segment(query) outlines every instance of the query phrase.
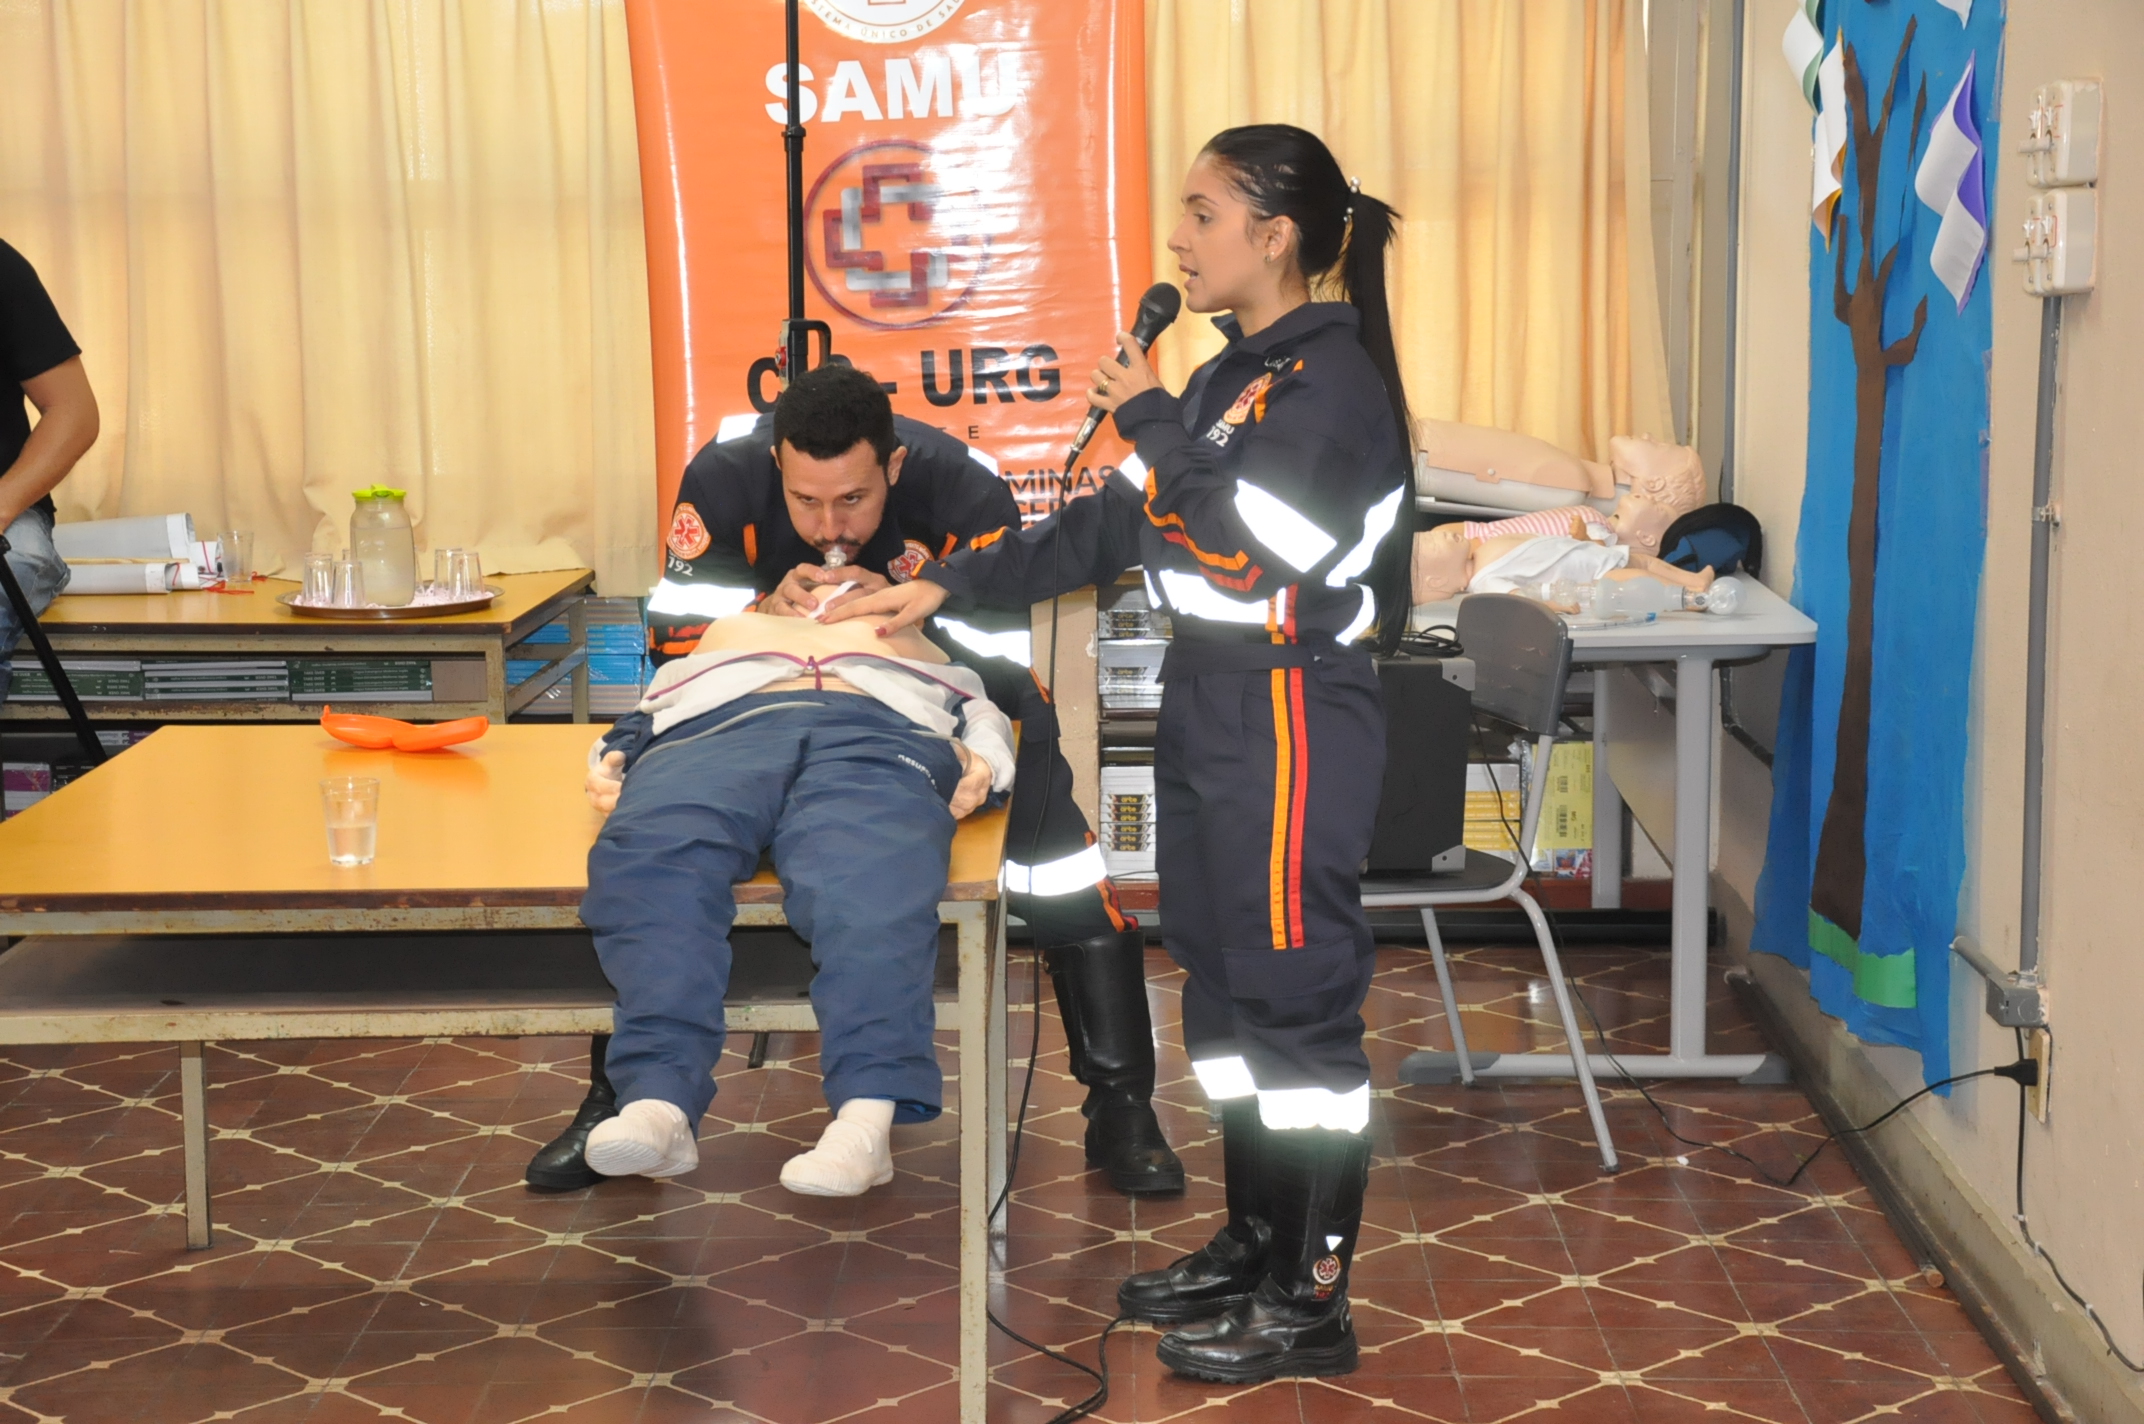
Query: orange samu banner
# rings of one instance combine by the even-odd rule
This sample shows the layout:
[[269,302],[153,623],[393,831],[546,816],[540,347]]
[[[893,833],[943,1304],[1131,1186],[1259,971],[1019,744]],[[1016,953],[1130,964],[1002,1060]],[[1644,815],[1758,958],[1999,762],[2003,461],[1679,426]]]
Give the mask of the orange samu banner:
[[[800,32],[808,315],[831,324],[833,350],[889,387],[896,410],[945,429],[996,461],[1032,518],[1046,508],[1069,441],[1085,413],[1086,378],[1149,282],[1142,0],[804,0]],[[780,0],[627,0],[649,259],[661,511],[666,521],[685,462],[730,419],[768,408],[779,387],[771,365],[786,304],[784,3]],[[1091,489],[1125,451],[1106,429],[1084,457],[1081,484]]]

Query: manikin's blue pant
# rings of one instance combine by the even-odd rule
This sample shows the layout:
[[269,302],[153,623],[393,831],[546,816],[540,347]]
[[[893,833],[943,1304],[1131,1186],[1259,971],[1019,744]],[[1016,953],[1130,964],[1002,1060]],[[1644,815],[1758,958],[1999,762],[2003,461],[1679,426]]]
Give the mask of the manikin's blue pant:
[[932,1040],[940,904],[955,823],[947,805],[961,773],[955,749],[866,695],[810,692],[750,695],[672,729],[629,763],[619,802],[589,854],[589,887],[580,909],[618,999],[605,1067],[621,1102],[653,1097],[678,1105],[696,1125],[716,1095],[711,1075],[725,1041],[723,1002],[732,962],[728,932],[736,913],[732,886],[755,873],[763,849],[772,848],[790,926],[811,945],[817,972],[810,995],[821,1029],[823,1087],[831,1107],[858,1097],[894,1100],[899,1121],[927,1121],[942,1109],[942,1078]]

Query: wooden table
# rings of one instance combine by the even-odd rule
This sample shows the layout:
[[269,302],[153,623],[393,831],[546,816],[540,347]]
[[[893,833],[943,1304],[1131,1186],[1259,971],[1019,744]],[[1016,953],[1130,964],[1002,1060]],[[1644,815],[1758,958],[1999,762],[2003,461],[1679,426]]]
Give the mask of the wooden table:
[[[180,1043],[188,1245],[210,1244],[204,1040],[607,1032],[612,998],[577,916],[588,850],[601,822],[581,792],[591,730],[557,723],[495,726],[482,740],[442,753],[368,752],[342,746],[313,727],[169,726],[0,826],[0,935],[30,935],[0,957],[0,1044],[171,1041]],[[1005,1138],[1004,920],[998,891],[1006,820],[1002,811],[970,817],[958,829],[940,917],[951,943],[941,957],[939,1024],[960,1034],[960,1419],[984,1420],[989,1207],[1003,1181]],[[371,775],[382,779],[378,857],[367,867],[329,865],[317,781],[329,775]],[[733,1031],[817,1031],[809,1004],[789,985],[752,994],[749,947],[742,942],[726,1016]],[[767,871],[738,887],[738,939],[785,934],[781,886]]]
[[[59,655],[146,658],[193,656],[240,658],[337,655],[433,661],[434,701],[350,704],[350,709],[409,719],[442,720],[482,714],[502,723],[564,677],[571,677],[573,720],[585,723],[588,713],[585,622],[580,598],[594,583],[591,570],[570,570],[490,576],[504,592],[488,609],[460,615],[407,620],[333,621],[296,616],[277,599],[299,587],[288,580],[258,579],[249,595],[194,590],[162,595],[60,596],[40,618]],[[90,715],[132,720],[316,721],[323,702],[230,700],[184,701],[91,701]],[[563,615],[569,622],[568,644],[540,644],[528,650],[546,663],[534,676],[510,687],[506,677],[507,650]],[[17,697],[0,706],[0,720],[56,720],[66,715],[58,702],[25,702]],[[27,652],[18,652],[17,667],[26,665]]]

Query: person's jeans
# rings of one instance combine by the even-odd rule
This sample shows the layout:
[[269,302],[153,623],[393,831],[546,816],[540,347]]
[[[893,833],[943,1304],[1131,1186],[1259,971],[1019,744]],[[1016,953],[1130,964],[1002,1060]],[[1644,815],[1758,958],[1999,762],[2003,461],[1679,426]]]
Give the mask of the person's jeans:
[[[54,521],[51,514],[35,507],[15,519],[4,531],[10,547],[5,559],[23,589],[33,613],[40,615],[69,583],[70,571],[53,544]],[[0,702],[5,702],[13,673],[9,656],[23,631],[11,602],[0,595]]]

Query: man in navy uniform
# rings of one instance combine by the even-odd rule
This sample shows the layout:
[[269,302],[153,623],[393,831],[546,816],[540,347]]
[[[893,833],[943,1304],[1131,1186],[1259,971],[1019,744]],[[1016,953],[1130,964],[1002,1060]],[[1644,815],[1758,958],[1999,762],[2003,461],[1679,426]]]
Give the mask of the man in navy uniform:
[[[868,373],[832,363],[799,377],[747,434],[708,443],[686,469],[667,539],[664,576],[647,604],[651,650],[658,661],[691,653],[712,620],[749,608],[782,616],[811,616],[820,586],[853,582],[860,594],[908,580],[928,560],[1020,526],[1018,507],[1007,485],[961,442],[930,426],[894,415],[885,392]],[[938,619],[931,629],[948,653],[980,675],[990,699],[1022,723],[1005,870],[1010,909],[1029,925],[1045,955],[1067,1032],[1072,1073],[1086,1088],[1086,1159],[1124,1193],[1181,1192],[1184,1172],[1151,1111],[1155,1066],[1141,927],[1121,910],[1087,820],[1074,801],[1071,769],[1059,749],[1054,707],[1030,668],[1030,610],[1022,605]],[[588,1132],[616,1112],[616,1097],[602,1067],[607,1035],[592,1042],[590,1092],[570,1126],[531,1160],[525,1179],[533,1186],[570,1190],[599,1180],[584,1161]]]

